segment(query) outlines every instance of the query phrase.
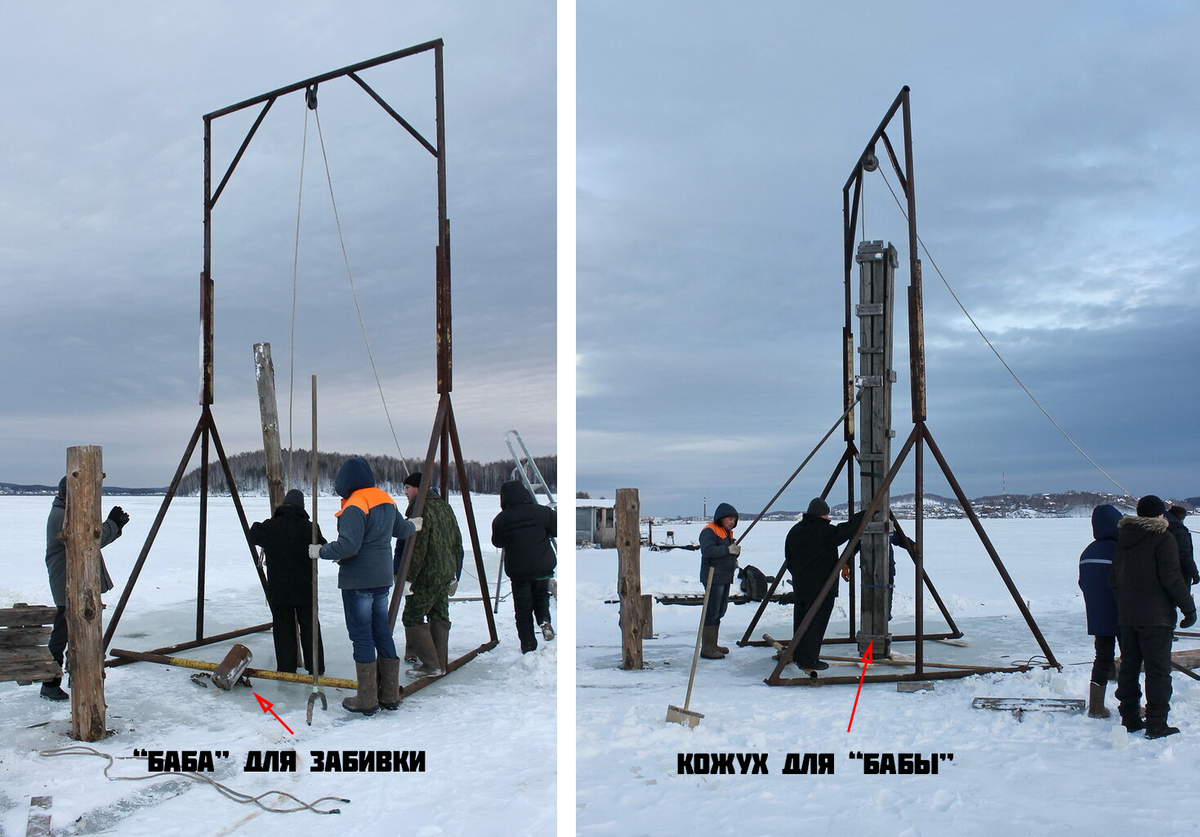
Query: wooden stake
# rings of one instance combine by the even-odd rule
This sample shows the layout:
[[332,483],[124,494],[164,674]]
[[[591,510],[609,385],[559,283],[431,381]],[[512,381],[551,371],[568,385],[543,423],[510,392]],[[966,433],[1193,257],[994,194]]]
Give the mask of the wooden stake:
[[283,469],[273,362],[269,343],[255,343],[254,348],[255,366],[261,419],[266,472],[271,511],[274,512],[282,502],[285,494],[284,486]]
[[640,509],[638,489],[617,489],[615,506],[616,532],[619,566],[618,593],[621,601],[620,610],[620,621],[622,633],[623,669],[640,669],[644,666],[642,645],[644,626],[640,577],[640,534],[639,515]]
[[101,517],[102,449],[97,446],[76,446],[67,450],[67,511],[65,520],[67,617],[69,641],[68,666],[71,677],[72,738],[83,741],[96,741],[105,737],[106,722],[103,683],[102,605],[101,598],[100,545],[103,521]]

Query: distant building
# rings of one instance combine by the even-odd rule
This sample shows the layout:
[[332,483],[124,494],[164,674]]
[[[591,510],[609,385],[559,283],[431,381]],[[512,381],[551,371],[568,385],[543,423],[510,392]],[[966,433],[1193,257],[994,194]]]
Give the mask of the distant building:
[[604,500],[576,499],[576,546],[592,546],[602,548],[616,548],[615,519],[615,507]]

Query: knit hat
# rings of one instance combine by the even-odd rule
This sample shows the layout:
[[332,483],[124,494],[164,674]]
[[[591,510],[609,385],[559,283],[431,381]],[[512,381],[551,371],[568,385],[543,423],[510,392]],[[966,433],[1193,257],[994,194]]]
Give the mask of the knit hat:
[[281,504],[293,506],[304,508],[304,496],[301,490],[297,489],[292,489],[287,492]]
[[421,483],[422,476],[420,472],[412,472],[404,479],[403,484],[405,485],[419,488]]
[[1178,505],[1173,505],[1168,509],[1169,513],[1179,521],[1182,521],[1187,516],[1188,512],[1186,509]]
[[1138,517],[1154,518],[1163,515],[1166,511],[1166,507],[1164,501],[1155,495],[1146,495],[1141,497],[1137,504],[1136,511]]
[[818,517],[830,514],[830,506],[820,497],[812,499],[805,514]]

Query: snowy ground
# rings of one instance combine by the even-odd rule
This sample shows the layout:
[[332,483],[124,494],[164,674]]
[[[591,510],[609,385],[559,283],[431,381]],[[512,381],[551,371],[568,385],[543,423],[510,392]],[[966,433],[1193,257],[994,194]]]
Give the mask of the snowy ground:
[[[727,659],[701,662],[690,707],[706,715],[695,729],[663,722],[668,704],[683,705],[700,608],[656,605],[653,616],[657,639],[645,641],[646,670],[622,672],[617,607],[603,602],[616,596],[616,550],[577,551],[577,825],[585,835],[736,834],[923,835],[1112,834],[1139,823],[1148,835],[1194,834],[1197,827],[1187,788],[1200,763],[1200,687],[1176,673],[1170,719],[1184,734],[1156,742],[1125,733],[1115,718],[1094,721],[1083,715],[1028,713],[1020,723],[1010,713],[971,709],[974,696],[1085,697],[1092,653],[1076,582],[1078,554],[1091,539],[1090,521],[1078,519],[989,520],[985,528],[1063,669],[937,681],[934,692],[899,693],[894,683],[864,684],[849,731],[858,686],[770,687],[762,683],[774,666],[769,649],[735,646],[753,615],[753,606],[731,606],[722,627],[722,644],[732,647]],[[926,569],[971,644],[967,649],[928,642],[925,660],[1003,665],[1036,657],[1041,651],[966,520],[926,521]],[[700,592],[698,552],[642,550],[643,593]],[[850,753],[954,753],[935,775],[868,775]],[[767,758],[768,775],[679,775],[678,756],[693,753],[732,753]],[[741,561],[775,575],[789,523],[762,523],[745,540]],[[914,612],[912,562],[899,550],[894,632],[911,632]],[[787,753],[833,754],[835,773],[820,775],[782,773]],[[790,637],[790,607],[769,605],[756,633]],[[847,632],[845,583],[827,637]],[[701,525],[671,525],[677,543],[695,542]],[[940,625],[935,606],[926,598],[926,631]],[[825,645],[825,654],[853,654],[853,645]],[[1176,650],[1198,644],[1180,640]],[[911,655],[913,642],[897,649]]]
[[[402,702],[400,710],[364,718],[343,711],[339,701],[351,693],[326,687],[329,709],[315,712],[312,727],[304,723],[310,687],[255,679],[253,691],[267,699],[294,734],[260,708],[250,688],[225,692],[192,684],[189,670],[142,662],[108,670],[105,688],[111,737],[91,746],[111,755],[128,758],[135,749],[228,751],[230,757],[216,759],[214,778],[247,795],[280,789],[311,803],[323,796],[348,797],[349,803],[322,803],[320,808],[340,807],[339,816],[269,813],[225,799],[209,786],[169,777],[135,782],[106,780],[104,759],[88,756],[46,757],[38,752],[71,745],[69,707],[39,699],[36,687],[0,682],[0,835],[25,835],[30,796],[53,796],[53,834],[189,835],[290,835],[327,830],[357,835],[551,835],[556,829],[556,642],[522,657],[515,635],[511,601],[506,598],[496,619],[501,645]],[[194,639],[198,499],[175,499],[118,627],[112,646],[144,650]],[[205,633],[211,635],[271,620],[230,500],[210,500]],[[5,532],[0,607],[18,601],[51,604],[43,558],[49,497],[0,497],[0,531]],[[105,596],[111,614],[162,499],[153,498],[105,498],[104,509],[117,502],[132,515],[122,537],[104,551],[117,588]],[[310,751],[425,751],[424,773],[314,773]],[[353,679],[354,671],[333,566],[322,567],[320,603],[329,675]],[[451,657],[483,644],[488,636],[482,602],[452,603]],[[499,498],[481,495],[473,499],[493,593],[498,555],[488,541]],[[297,772],[244,772],[246,753],[292,749],[299,755]],[[269,632],[238,639],[253,650],[253,667],[275,667]],[[114,777],[146,775],[146,760],[117,761],[109,773]],[[336,498],[322,498],[320,521],[327,535],[336,532]],[[220,663],[232,642],[181,654]],[[247,513],[254,520],[268,516],[265,498],[248,498]],[[473,567],[469,564],[458,595],[479,595]],[[461,498],[452,496],[453,503],[466,534]],[[263,802],[283,805],[281,797],[269,795]]]

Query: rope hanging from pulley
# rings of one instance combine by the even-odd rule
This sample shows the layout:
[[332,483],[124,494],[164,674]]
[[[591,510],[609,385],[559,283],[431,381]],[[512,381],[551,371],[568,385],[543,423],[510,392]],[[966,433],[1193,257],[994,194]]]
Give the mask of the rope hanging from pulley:
[[308,111],[312,111],[316,125],[330,199],[341,251],[348,281],[369,361],[389,427],[405,477],[410,473],[406,458],[401,449],[379,375],[367,332],[361,306],[358,297],[351,268],[332,181],[331,171],[325,146],[318,107],[317,88],[315,84],[306,88],[305,99],[306,108],[302,141],[301,165],[294,251],[289,386],[289,445],[288,480],[291,480],[291,467],[294,448],[292,432],[293,424],[295,350],[295,331],[298,294],[298,269],[304,173],[306,162]]

